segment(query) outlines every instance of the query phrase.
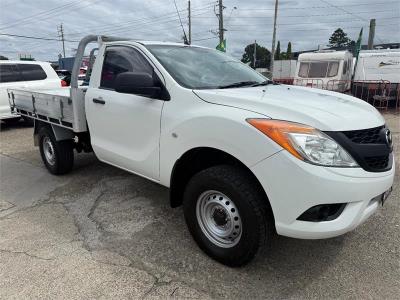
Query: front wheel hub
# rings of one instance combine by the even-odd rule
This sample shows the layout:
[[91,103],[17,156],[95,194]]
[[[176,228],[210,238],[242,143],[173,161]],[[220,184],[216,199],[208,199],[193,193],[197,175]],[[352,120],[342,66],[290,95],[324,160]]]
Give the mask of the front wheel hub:
[[196,215],[198,223],[202,231],[211,242],[220,247],[226,248],[230,248],[236,245],[240,240],[242,232],[242,221],[235,203],[231,199],[221,192],[211,190],[203,193],[198,198],[196,206]]

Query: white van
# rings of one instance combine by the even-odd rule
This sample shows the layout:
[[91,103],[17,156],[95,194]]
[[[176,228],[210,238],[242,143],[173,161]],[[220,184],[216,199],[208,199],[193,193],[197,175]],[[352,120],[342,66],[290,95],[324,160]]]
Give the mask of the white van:
[[370,50],[360,51],[359,58],[354,75],[354,81],[381,81],[379,80],[388,81],[391,83],[400,83],[400,49],[387,49],[383,50]]
[[295,79],[294,80],[295,85],[305,86],[335,91],[340,92],[344,92],[350,89],[353,57],[351,53],[347,51],[320,51],[316,52],[299,54]]
[[57,74],[51,66],[50,63],[34,61],[22,61],[0,60],[0,120],[8,120],[20,118],[20,116],[16,114],[12,114],[11,111],[7,91],[8,88],[23,88],[46,89],[58,88],[61,87],[61,81]]

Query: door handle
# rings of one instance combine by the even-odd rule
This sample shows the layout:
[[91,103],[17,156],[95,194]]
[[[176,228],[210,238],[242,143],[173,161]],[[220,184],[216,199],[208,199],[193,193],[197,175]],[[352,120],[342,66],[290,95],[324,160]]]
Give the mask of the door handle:
[[93,100],[92,101],[97,104],[100,104],[104,105],[106,102],[102,99],[97,98],[93,98]]

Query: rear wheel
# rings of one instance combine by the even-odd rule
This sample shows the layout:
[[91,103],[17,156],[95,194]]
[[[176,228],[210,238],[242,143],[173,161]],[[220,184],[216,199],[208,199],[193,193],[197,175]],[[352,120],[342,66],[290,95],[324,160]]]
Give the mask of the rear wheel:
[[59,175],[65,174],[71,171],[73,166],[74,158],[73,148],[73,144],[71,140],[57,141],[50,127],[42,127],[39,131],[39,146],[42,159],[46,167],[52,174]]
[[186,222],[191,233],[200,248],[210,256],[218,261],[229,266],[241,266],[252,260],[260,248],[269,240],[273,225],[273,218],[266,198],[259,188],[242,169],[227,165],[221,165],[204,170],[193,176],[186,188],[184,195],[184,211]]

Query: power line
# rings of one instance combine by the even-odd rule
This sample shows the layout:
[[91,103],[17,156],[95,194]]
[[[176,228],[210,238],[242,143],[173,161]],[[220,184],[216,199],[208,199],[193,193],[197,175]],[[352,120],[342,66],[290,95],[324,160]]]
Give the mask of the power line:
[[[324,14],[306,15],[293,15],[285,16],[287,15],[280,16],[283,18],[295,18],[299,17],[304,18],[311,17],[330,16],[336,16],[345,15],[342,13],[340,14]],[[263,16],[250,16],[246,15],[248,16],[236,16],[239,18],[249,18],[253,19],[257,18],[261,18],[265,19],[267,17]],[[373,13],[391,12],[394,10],[381,10],[379,11],[374,11]],[[356,12],[359,14],[371,13],[371,11],[365,11],[363,12]],[[197,17],[200,18],[213,18],[211,17]]]
[[[130,26],[136,25],[141,26],[151,24],[159,24],[167,22],[174,22],[178,20],[176,17],[177,11],[171,12],[164,14],[150,17],[142,18],[130,21],[111,24],[100,26],[89,27],[86,32],[89,32],[95,30],[96,32],[101,31],[106,31],[110,30],[115,32],[125,28],[133,28]],[[209,8],[212,6],[208,5],[204,7],[192,8],[192,12],[195,11],[201,11]],[[82,33],[68,35],[71,36],[81,35]],[[183,10],[179,10],[179,12],[185,12],[184,8]],[[204,13],[200,13],[195,15],[196,16]]]
[[[61,41],[60,39],[50,38],[40,37],[30,36],[22,35],[10,34],[4,33],[0,33],[0,36],[5,36],[16,37],[30,39],[40,40],[53,41],[57,41],[57,42]],[[80,42],[77,40],[67,40],[65,39],[66,42]]]
[[[330,5],[328,6],[320,6],[300,7],[283,7],[280,9],[285,11],[288,10],[302,10],[328,8],[332,6]],[[264,8],[260,7],[262,8],[240,8],[241,11],[252,11],[269,10],[273,11],[275,9],[273,8]],[[371,3],[362,3],[358,4],[353,4],[345,5],[341,5],[341,7],[349,7],[371,5]],[[393,3],[398,3],[398,1],[388,1],[386,2],[375,2],[373,3],[374,5],[385,4],[385,5]]]
[[[348,11],[349,10],[343,9],[343,8],[332,4],[324,0],[319,0],[322,2],[330,6],[346,13],[355,17],[364,21],[368,21],[368,20],[360,16]],[[377,36],[377,37],[382,43],[382,40]],[[375,13],[378,11],[373,12]],[[392,11],[391,9],[390,11]]]
[[[46,19],[50,18],[53,13],[53,15],[57,15],[60,13],[59,10],[63,10],[67,8],[71,9],[72,8],[79,7],[79,5],[83,2],[81,1],[72,1],[68,3],[60,6],[55,7],[55,8],[37,13],[24,18],[19,19],[10,23],[3,24],[0,26],[8,24],[4,27],[0,27],[0,30],[18,26],[22,24],[25,25],[32,23],[32,21],[36,21],[43,20],[44,16]],[[60,12],[63,13],[63,11]]]

